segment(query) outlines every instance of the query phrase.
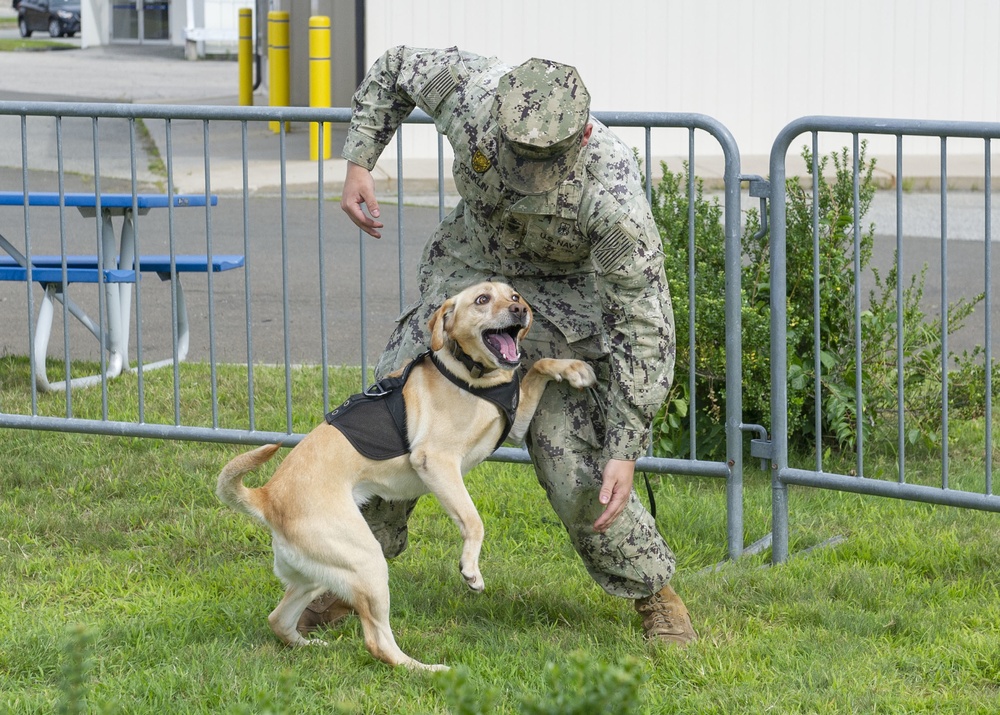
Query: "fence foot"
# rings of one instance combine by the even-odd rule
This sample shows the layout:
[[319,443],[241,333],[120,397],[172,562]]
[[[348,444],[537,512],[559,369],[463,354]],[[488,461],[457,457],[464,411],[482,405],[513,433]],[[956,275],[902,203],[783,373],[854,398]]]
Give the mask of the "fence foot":
[[[759,554],[771,547],[773,534],[769,533],[746,548],[741,555],[741,558]],[[815,545],[791,555],[796,556],[806,555],[818,549],[829,548],[836,546],[846,541],[848,537],[837,535]],[[734,560],[726,560],[704,568],[696,572],[699,574],[716,573],[733,564]],[[761,565],[761,568],[767,568],[773,565],[769,563]]]
[[[767,534],[744,549],[739,558],[757,555],[771,546],[772,540],[772,533]],[[698,572],[699,574],[720,572],[724,567],[734,564],[734,560],[728,559],[714,565],[703,568]]]
[[[806,555],[818,549],[830,548],[838,545],[846,541],[847,537],[840,535],[831,537],[824,541],[790,555],[791,556],[801,556]],[[765,564],[765,567],[776,565],[772,563],[773,564]],[[786,558],[780,563],[784,563],[788,559]]]

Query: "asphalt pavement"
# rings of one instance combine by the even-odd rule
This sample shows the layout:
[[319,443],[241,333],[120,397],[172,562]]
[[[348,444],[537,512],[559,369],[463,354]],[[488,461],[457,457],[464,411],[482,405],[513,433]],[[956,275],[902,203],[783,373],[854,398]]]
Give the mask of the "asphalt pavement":
[[[144,121],[148,143],[137,137],[135,166],[138,190],[165,191],[163,162],[169,161],[176,193],[204,192],[205,146],[209,142],[211,190],[220,200],[209,216],[195,209],[173,211],[171,228],[166,211],[154,211],[138,221],[140,250],[145,253],[167,252],[172,231],[178,253],[205,253],[206,221],[211,221],[214,253],[247,253],[247,269],[213,276],[213,345],[207,331],[209,308],[206,282],[199,276],[185,276],[183,282],[193,325],[190,359],[207,359],[212,350],[219,361],[247,362],[245,280],[251,284],[252,360],[280,364],[288,353],[292,363],[320,362],[319,247],[321,233],[326,261],[328,356],[333,364],[359,364],[362,360],[361,306],[368,318],[364,333],[368,362],[376,359],[402,306],[415,295],[413,276],[423,243],[439,220],[438,207],[393,205],[393,177],[376,173],[383,198],[384,239],[365,238],[338,208],[345,161],[335,158],[325,161],[323,219],[320,231],[316,162],[308,161],[308,127],[293,125],[285,137],[283,173],[279,137],[264,124],[247,124],[249,199],[244,206],[240,124],[213,121],[207,140],[201,121],[171,120],[168,140],[166,121]],[[233,106],[238,103],[237,64],[233,61],[186,61],[180,48],[118,47],[0,53],[0,101],[91,102]],[[0,189],[22,189],[22,153],[26,144],[29,189],[58,191],[58,160],[62,154],[64,191],[93,191],[97,174],[102,192],[131,190],[130,130],[126,120],[103,119],[95,126],[89,119],[63,118],[57,133],[53,119],[29,117],[24,145],[18,116],[0,116]],[[0,353],[27,353],[27,316],[23,283],[0,283]],[[58,210],[35,207],[28,212],[32,251],[59,253],[60,219]],[[96,223],[69,209],[63,217],[69,253],[95,252]],[[169,288],[143,280],[143,325],[169,326]],[[25,246],[24,209],[0,206],[0,232],[17,246]],[[143,335],[145,360],[161,358],[171,350],[169,331],[145,329]],[[96,343],[71,319],[72,356],[97,359]],[[73,285],[72,297],[94,315],[98,304],[89,286]],[[49,353],[61,355],[59,312]],[[345,132],[333,129],[333,156],[338,158]],[[95,172],[94,141],[99,145],[99,172]],[[280,260],[282,243],[289,247],[285,264]],[[289,333],[282,330],[287,302]],[[266,104],[267,96],[257,94],[255,104]]]
[[[213,125],[207,138],[201,122],[173,120],[170,127],[169,152],[175,191],[204,191],[204,146],[211,146],[211,190],[221,198],[211,214],[189,209],[173,212],[173,235],[179,252],[205,252],[206,223],[211,222],[215,253],[247,253],[252,299],[253,360],[280,363],[287,351],[293,362],[318,362],[320,326],[317,267],[321,233],[326,263],[328,344],[332,363],[358,364],[362,359],[361,304],[369,317],[365,342],[369,363],[384,343],[402,304],[413,298],[415,267],[423,244],[439,219],[437,206],[393,205],[393,178],[388,171],[377,174],[386,227],[382,241],[363,237],[341,212],[338,201],[345,162],[336,158],[324,162],[324,196],[321,225],[316,185],[316,163],[308,160],[308,130],[296,126],[285,136],[285,195],[281,196],[281,158],[278,137],[265,126],[248,126],[250,199],[244,207],[239,125]],[[114,46],[44,52],[0,52],[0,101],[58,101],[151,104],[235,105],[238,99],[236,61],[186,61],[180,48]],[[940,196],[936,193],[907,192],[904,205],[905,271],[911,274],[928,264],[924,309],[936,312],[945,280],[950,301],[973,296],[985,289],[983,193],[951,191],[948,202],[946,255],[948,270],[942,275]],[[101,191],[130,190],[129,130],[125,122],[64,119],[57,135],[53,120],[30,122],[27,134],[29,188],[36,190],[57,190],[58,146],[62,146],[64,187],[68,191],[93,189],[95,175],[93,141],[99,141]],[[214,276],[214,345],[209,344],[207,330],[192,335],[191,359],[207,359],[211,348],[219,361],[247,361],[244,278],[229,274]],[[27,328],[24,285],[0,282],[0,353],[25,354]],[[166,123],[148,122],[148,142],[139,141],[136,169],[140,189],[163,190],[163,170],[155,161],[168,159]],[[21,189],[23,179],[19,118],[0,116],[0,189]],[[895,211],[892,191],[878,195],[868,219],[877,223],[877,235],[873,263],[884,271],[891,264],[895,245]],[[59,212],[34,208],[29,216],[34,251],[59,251]],[[166,213],[153,212],[140,220],[140,239],[147,254],[165,248],[171,232]],[[979,308],[950,347],[964,350],[983,342],[986,314]],[[206,286],[184,278],[191,314],[206,327],[209,309]],[[24,242],[23,209],[1,208],[0,232],[17,245]],[[95,226],[66,213],[66,236],[81,245],[68,251],[81,253]],[[164,302],[153,281],[144,281],[145,319],[158,326]],[[147,359],[158,357],[169,347],[169,336],[148,330],[143,334]],[[995,355],[1000,353],[1000,310],[991,317]],[[1000,200],[994,196],[993,245],[1000,239]],[[428,165],[406,166],[406,176],[420,179]],[[344,132],[335,128],[333,157],[338,157]],[[993,296],[1000,296],[1000,271],[993,270]],[[282,242],[289,246],[287,264],[280,260]],[[756,201],[744,196],[743,208],[756,207]],[[280,329],[287,309],[289,334]],[[266,95],[256,94],[254,103],[266,105]],[[358,279],[363,254],[365,260],[364,281]],[[86,343],[73,337],[74,353]]]

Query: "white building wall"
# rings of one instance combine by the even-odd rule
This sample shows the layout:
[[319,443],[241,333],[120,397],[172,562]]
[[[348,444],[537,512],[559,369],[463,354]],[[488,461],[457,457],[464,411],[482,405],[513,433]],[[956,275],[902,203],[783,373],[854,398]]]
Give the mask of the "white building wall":
[[[812,114],[955,120],[1000,121],[1000,4],[994,0],[528,0],[366,0],[366,56],[370,64],[387,48],[399,44],[430,47],[456,46],[516,64],[534,55],[577,65],[593,97],[592,109],[697,112],[716,118],[733,133],[747,165],[764,174],[773,138],[793,119]],[[407,150],[432,155],[435,145],[432,139],[410,139]],[[872,153],[893,154],[894,139],[871,138]],[[906,151],[937,152],[939,141],[914,139]],[[671,154],[686,154],[686,135],[677,135]],[[981,142],[968,150],[982,153]]]
[[85,49],[94,46],[99,46],[108,44],[110,36],[110,3],[102,0],[81,0],[81,47]]
[[253,8],[254,0],[204,0],[205,16],[205,27],[229,33],[236,37],[238,36],[238,16],[240,8]]

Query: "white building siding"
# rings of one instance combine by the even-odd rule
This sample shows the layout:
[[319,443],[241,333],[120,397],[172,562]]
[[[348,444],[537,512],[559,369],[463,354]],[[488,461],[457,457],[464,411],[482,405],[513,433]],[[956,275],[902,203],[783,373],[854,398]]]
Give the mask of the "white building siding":
[[[732,132],[746,161],[766,157],[776,134],[792,119],[814,114],[932,119],[997,121],[1000,117],[1000,3],[992,0],[651,0],[366,0],[366,55],[369,63],[394,44],[435,47],[454,45],[516,64],[534,55],[577,65],[592,94],[594,110],[698,112],[716,118]],[[906,150],[934,154],[939,142],[913,139]],[[872,152],[892,154],[894,138],[871,139]],[[431,140],[412,138],[408,150],[430,154],[435,146]],[[671,154],[686,153],[686,136],[678,135]],[[970,151],[981,152],[981,144],[964,144]],[[957,142],[948,147],[961,152],[963,145]]]

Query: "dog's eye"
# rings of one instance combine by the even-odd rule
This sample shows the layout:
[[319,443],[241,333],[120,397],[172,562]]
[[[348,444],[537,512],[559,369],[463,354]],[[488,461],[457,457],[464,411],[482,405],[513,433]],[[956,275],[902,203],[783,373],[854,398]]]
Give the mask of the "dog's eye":
[[489,295],[485,294],[481,294],[476,298],[475,303],[478,305],[485,305],[489,303],[490,299]]
[[512,295],[511,300],[511,301],[516,303],[520,301],[520,296],[516,293]]

